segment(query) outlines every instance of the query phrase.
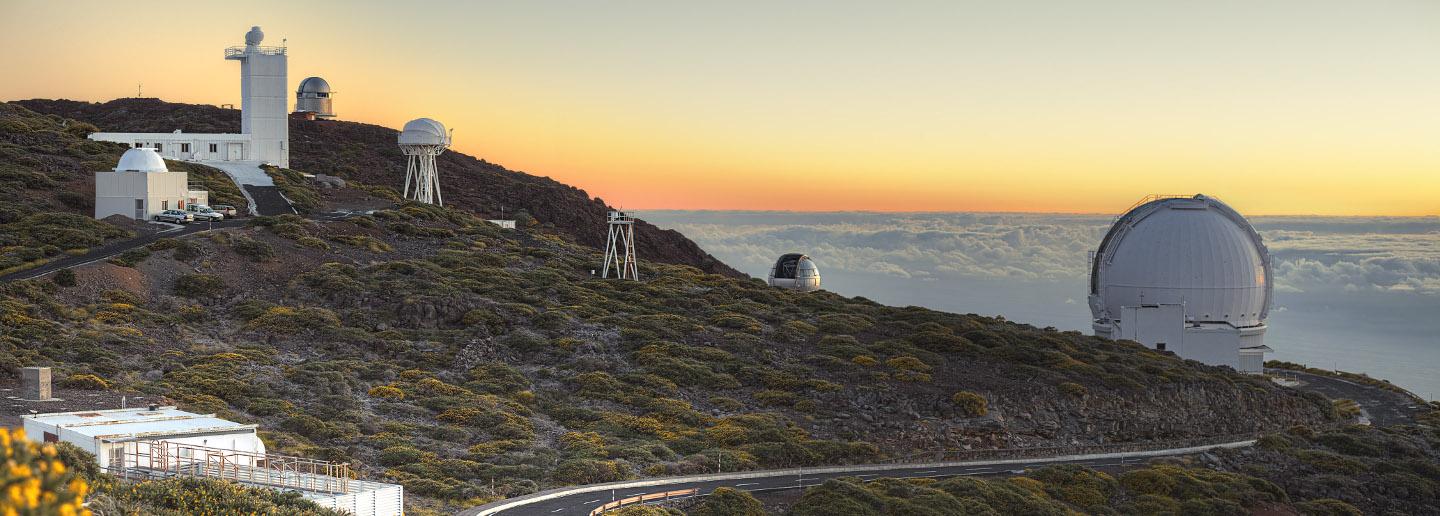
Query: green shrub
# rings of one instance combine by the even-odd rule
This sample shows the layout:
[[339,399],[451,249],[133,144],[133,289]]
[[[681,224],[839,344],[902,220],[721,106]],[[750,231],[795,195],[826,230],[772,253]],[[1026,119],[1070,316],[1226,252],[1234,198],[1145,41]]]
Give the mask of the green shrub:
[[748,492],[728,487],[719,487],[706,496],[700,504],[687,512],[687,516],[767,516],[762,503]]
[[73,270],[66,268],[56,272],[52,280],[57,285],[64,287],[74,287],[77,283],[76,275]]
[[71,374],[59,383],[61,387],[72,389],[89,390],[107,390],[111,387],[105,380],[93,374],[78,374]]
[[986,399],[978,394],[967,391],[961,391],[955,393],[952,397],[952,401],[959,409],[961,413],[967,417],[980,417],[988,414],[988,403]]
[[274,249],[269,244],[244,236],[237,236],[231,239],[231,248],[238,254],[256,262],[261,262],[266,261],[274,257],[275,253]]
[[386,448],[380,452],[379,461],[382,465],[391,466],[399,466],[416,463],[420,462],[427,455],[420,450],[410,446],[401,445]]
[[226,285],[222,278],[207,274],[185,274],[176,279],[173,290],[178,295],[190,298],[202,298],[218,296],[226,290]]

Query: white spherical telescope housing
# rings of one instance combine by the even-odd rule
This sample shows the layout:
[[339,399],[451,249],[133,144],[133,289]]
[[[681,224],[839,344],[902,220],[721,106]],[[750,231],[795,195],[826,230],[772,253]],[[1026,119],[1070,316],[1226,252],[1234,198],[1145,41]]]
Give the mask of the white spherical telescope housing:
[[1240,370],[1258,372],[1263,361],[1265,322],[1273,297],[1271,260],[1260,236],[1244,217],[1219,200],[1202,195],[1190,197],[1159,197],[1146,200],[1117,219],[1096,250],[1091,268],[1089,300],[1096,336],[1130,340],[1214,365],[1228,365]]
[[319,77],[309,77],[301,81],[296,94],[296,112],[313,113],[316,118],[334,118],[333,101],[333,93],[327,81]]
[[772,268],[768,279],[771,286],[801,291],[810,291],[819,290],[821,283],[821,278],[818,268],[812,259],[805,255],[797,253],[789,253],[781,256]]
[[427,118],[419,118],[406,123],[397,138],[402,153],[408,156],[407,173],[404,194],[405,198],[428,204],[443,204],[435,159],[450,145],[450,136],[443,125],[437,121]]
[[163,159],[154,148],[132,148],[125,151],[114,170],[116,172],[164,172],[168,171]]

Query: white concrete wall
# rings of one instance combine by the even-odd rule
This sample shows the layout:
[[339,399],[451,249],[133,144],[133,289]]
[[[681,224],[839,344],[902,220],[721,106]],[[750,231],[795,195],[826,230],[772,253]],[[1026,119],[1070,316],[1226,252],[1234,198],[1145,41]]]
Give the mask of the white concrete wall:
[[359,491],[338,496],[315,498],[311,500],[322,507],[337,509],[351,513],[357,516],[403,516],[403,489],[401,485],[375,483],[359,481],[352,481],[353,484],[363,484],[365,488]]
[[288,169],[288,89],[287,84],[288,56],[269,54],[254,51],[248,51],[241,63],[242,117],[242,133],[251,135],[254,149],[248,160],[268,162]]
[[1228,366],[1239,370],[1240,331],[1228,325],[1215,324],[1187,328],[1185,334],[1185,352],[1182,357],[1199,361],[1206,364]]
[[1184,306],[1177,304],[1126,306],[1121,308],[1121,319],[1116,323],[1119,333],[1118,338],[1138,342],[1157,350],[1160,343],[1164,343],[1166,351],[1173,352],[1180,356],[1185,357],[1186,346],[1184,340]]
[[143,203],[143,216],[140,220],[147,220],[165,209],[181,209],[182,204],[191,198],[188,186],[188,174],[184,172],[111,172],[96,172],[96,192],[95,215],[97,219],[117,214],[132,218],[136,215],[135,205],[138,198]]
[[[200,161],[220,161],[231,160],[228,149],[231,144],[241,145],[241,155],[234,160],[245,160],[252,136],[241,134],[169,133],[106,133],[96,132],[89,136],[90,140],[120,143],[132,147],[156,148],[159,143],[158,153],[165,158],[175,160]],[[183,148],[184,144],[190,144],[190,149],[187,153]],[[215,152],[210,152],[210,145],[215,145]]]

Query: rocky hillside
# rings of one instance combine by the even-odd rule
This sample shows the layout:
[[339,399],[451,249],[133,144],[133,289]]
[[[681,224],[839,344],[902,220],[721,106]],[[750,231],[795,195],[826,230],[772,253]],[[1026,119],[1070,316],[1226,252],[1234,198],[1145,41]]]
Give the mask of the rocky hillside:
[[[610,208],[600,199],[590,197],[585,191],[553,180],[511,170],[452,150],[438,159],[446,203],[488,218],[500,218],[502,206],[507,218],[530,218],[583,244],[599,248],[605,244],[605,217]],[[397,130],[355,122],[291,120],[292,168],[308,173],[333,175],[373,185],[401,187],[406,164],[396,145]],[[98,103],[39,99],[14,102],[29,109],[90,123],[105,131],[128,132],[240,132],[240,111],[212,106],[168,103],[155,99],[130,99]],[[636,226],[638,251],[643,259],[694,266],[708,272],[739,276],[738,272],[711,256],[683,235],[642,222]]]

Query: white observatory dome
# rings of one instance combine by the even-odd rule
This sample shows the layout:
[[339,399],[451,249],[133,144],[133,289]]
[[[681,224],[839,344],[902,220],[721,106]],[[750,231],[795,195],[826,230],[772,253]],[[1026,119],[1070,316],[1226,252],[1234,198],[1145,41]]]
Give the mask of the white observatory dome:
[[440,122],[427,118],[419,118],[406,123],[398,137],[398,145],[448,145],[448,136],[444,126]]
[[769,275],[769,284],[774,287],[786,288],[801,291],[811,291],[820,289],[821,278],[818,268],[811,258],[805,255],[797,253],[790,253],[781,256],[773,267]]
[[1262,326],[1271,304],[1273,287],[1270,258],[1261,238],[1245,218],[1217,199],[1196,194],[1192,197],[1159,198],[1140,205],[1119,218],[1103,239],[1093,261],[1090,280],[1090,305],[1097,327],[1121,319],[1122,307],[1165,304],[1182,304],[1186,324],[1225,323],[1237,329]]
[[298,88],[297,93],[303,94],[308,93],[331,93],[331,88],[327,81],[320,77],[312,76],[302,80]]
[[264,34],[261,30],[260,26],[254,26],[246,33],[245,37],[246,45],[253,46],[259,45],[264,40]]
[[153,148],[130,148],[123,154],[114,170],[118,172],[168,172],[163,159]]

